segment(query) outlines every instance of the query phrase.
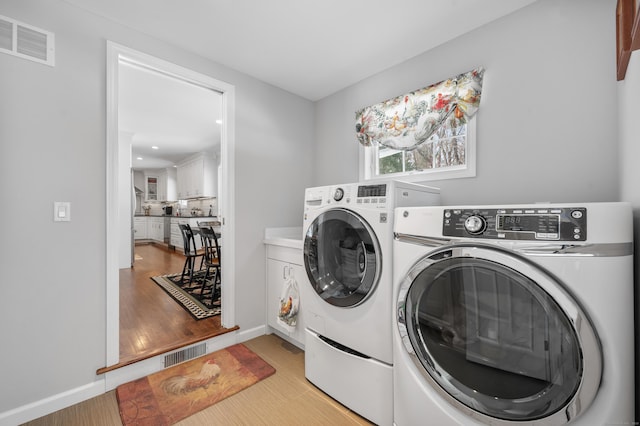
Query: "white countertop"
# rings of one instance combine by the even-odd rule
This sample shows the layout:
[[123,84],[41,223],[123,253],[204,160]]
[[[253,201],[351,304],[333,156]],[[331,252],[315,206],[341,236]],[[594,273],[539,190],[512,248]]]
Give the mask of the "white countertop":
[[300,227],[285,227],[281,228],[265,228],[264,244],[288,247],[299,249],[303,249],[302,228]]

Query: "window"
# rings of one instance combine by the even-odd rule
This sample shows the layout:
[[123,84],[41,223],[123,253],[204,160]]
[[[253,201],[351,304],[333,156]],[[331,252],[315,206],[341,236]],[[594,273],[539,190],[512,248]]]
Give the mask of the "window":
[[424,181],[468,177],[475,177],[475,125],[476,119],[474,115],[467,123],[462,124],[456,120],[449,120],[436,131],[429,139],[412,150],[396,150],[375,144],[365,147],[361,145],[360,150],[360,180],[369,180],[383,178],[401,178],[406,181]]

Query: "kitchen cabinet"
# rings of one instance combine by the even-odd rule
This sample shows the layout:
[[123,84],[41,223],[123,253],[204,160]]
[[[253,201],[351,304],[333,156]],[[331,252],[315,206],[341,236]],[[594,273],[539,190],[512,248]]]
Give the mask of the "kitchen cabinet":
[[178,224],[183,223],[187,223],[188,219],[171,218],[170,242],[170,245],[183,252],[183,239],[181,233],[179,229]]
[[158,201],[159,199],[158,195],[159,189],[159,174],[150,174],[145,172],[144,176],[145,180],[145,201]]
[[170,168],[167,168],[163,174],[164,178],[161,182],[164,188],[164,197],[163,201],[178,201],[177,192],[177,170],[174,166]]
[[178,200],[176,186],[176,172],[175,168],[169,168],[162,170],[148,170],[144,172],[145,192],[145,201],[174,201]]
[[[170,241],[170,245],[174,246],[178,250],[182,252],[184,251],[184,244],[182,234],[179,228],[178,224],[189,224],[191,228],[198,228],[198,221],[205,221],[208,219],[204,217],[192,218],[182,218],[173,217],[171,220]],[[202,242],[200,237],[197,234],[194,239],[196,245],[196,249],[202,249]]]
[[156,241],[160,242],[164,242],[164,217],[148,217],[147,220],[147,238]]
[[135,240],[142,239],[146,239],[147,237],[147,222],[146,217],[135,217],[134,220],[134,238]]
[[177,171],[177,199],[184,199],[204,197],[217,197],[217,167],[214,155],[209,153],[199,153],[178,164]]
[[160,171],[158,174],[158,192],[157,201],[167,201],[167,175],[166,171]]
[[148,239],[160,242],[164,242],[164,217],[134,217],[134,240]]
[[305,334],[303,300],[300,300],[300,309],[297,318],[297,323],[294,330],[290,331],[282,325],[278,323],[277,317],[280,305],[280,297],[284,286],[289,276],[293,277],[297,281],[299,292],[303,285],[310,285],[303,264],[303,260],[302,249],[266,244],[266,267],[267,271],[266,276],[267,283],[266,322],[268,327],[279,335],[300,348],[304,349],[304,344]]

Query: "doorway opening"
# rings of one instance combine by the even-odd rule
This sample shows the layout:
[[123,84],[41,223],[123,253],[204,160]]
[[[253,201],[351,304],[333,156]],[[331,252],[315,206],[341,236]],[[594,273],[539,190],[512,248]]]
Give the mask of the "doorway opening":
[[218,217],[224,237],[225,254],[222,258],[223,278],[221,292],[222,313],[220,319],[222,327],[231,328],[235,325],[234,260],[235,235],[234,228],[234,183],[233,179],[234,151],[234,124],[235,90],[233,86],[183,67],[108,41],[107,46],[107,196],[107,232],[106,291],[107,295],[106,322],[107,331],[106,354],[107,366],[118,365],[120,354],[120,270],[123,266],[123,259],[129,258],[133,260],[132,215],[135,200],[132,196],[133,191],[131,149],[131,135],[123,135],[119,114],[119,88],[123,63],[152,71],[162,76],[218,93],[221,97],[221,115],[213,118],[220,121],[219,182],[217,194],[218,208]]

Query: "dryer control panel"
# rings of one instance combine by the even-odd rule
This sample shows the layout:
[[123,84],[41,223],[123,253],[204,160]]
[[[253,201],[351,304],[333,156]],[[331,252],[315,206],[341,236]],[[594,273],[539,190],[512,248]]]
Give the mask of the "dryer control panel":
[[587,237],[587,209],[582,207],[552,208],[533,207],[529,208],[479,208],[445,209],[443,220],[443,236],[490,239],[552,241],[585,241]]

